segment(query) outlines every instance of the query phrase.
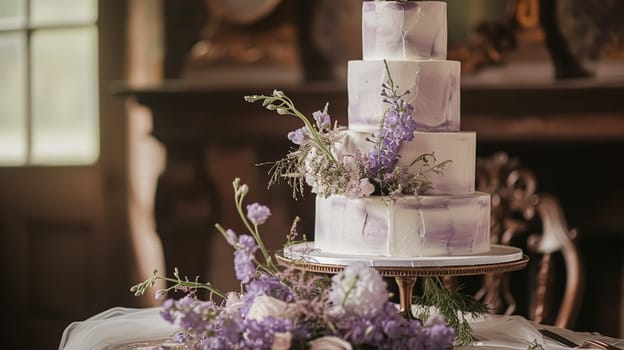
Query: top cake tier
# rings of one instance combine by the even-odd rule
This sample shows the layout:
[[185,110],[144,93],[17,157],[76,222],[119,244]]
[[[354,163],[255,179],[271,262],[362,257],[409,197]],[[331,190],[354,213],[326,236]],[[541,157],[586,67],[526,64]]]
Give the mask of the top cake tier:
[[438,1],[369,1],[363,2],[362,15],[363,60],[378,60],[382,59],[393,60],[447,59],[447,28],[446,3]]

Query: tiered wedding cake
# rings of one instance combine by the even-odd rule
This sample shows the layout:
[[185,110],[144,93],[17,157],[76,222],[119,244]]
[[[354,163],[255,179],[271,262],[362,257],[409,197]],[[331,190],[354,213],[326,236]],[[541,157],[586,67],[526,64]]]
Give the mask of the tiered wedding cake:
[[390,78],[403,90],[410,91],[401,98],[413,107],[413,116],[416,131],[413,140],[400,144],[398,164],[407,166],[422,154],[435,153],[436,158],[451,161],[442,174],[435,173],[427,174],[433,188],[424,195],[374,196],[356,198],[344,195],[316,196],[315,247],[326,253],[375,255],[404,257],[462,255],[488,252],[490,248],[490,195],[474,191],[475,177],[476,133],[460,131],[460,62],[446,60],[447,31],[446,3],[434,1],[401,2],[387,1],[363,2],[363,60],[350,61],[348,67],[349,129],[342,132],[342,137],[333,147],[332,152],[339,159],[349,155],[366,153],[376,146],[370,139],[370,135],[379,128],[387,111],[385,97],[380,94],[380,86]]

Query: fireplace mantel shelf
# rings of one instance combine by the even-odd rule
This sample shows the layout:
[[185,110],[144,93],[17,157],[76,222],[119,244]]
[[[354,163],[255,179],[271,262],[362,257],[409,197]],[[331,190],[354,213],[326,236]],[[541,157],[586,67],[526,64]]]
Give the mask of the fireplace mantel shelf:
[[[494,140],[594,140],[617,139],[624,137],[624,82],[612,81],[598,84],[587,80],[550,83],[512,83],[504,85],[467,83],[462,85],[461,93],[462,119],[462,129],[477,131],[481,141]],[[296,125],[296,121],[284,121],[282,127],[265,119],[269,112],[256,105],[245,103],[242,96],[256,94],[270,94],[275,87],[261,86],[221,86],[182,80],[169,80],[157,85],[136,87],[119,84],[114,89],[117,94],[135,96],[138,102],[156,111],[165,111],[154,116],[157,124],[160,118],[173,118],[178,123],[188,118],[214,119],[239,120],[245,119],[250,131],[256,131],[260,134],[276,132],[279,136]],[[346,126],[347,95],[346,84],[331,82],[279,87],[290,97],[305,114],[323,107],[326,102],[330,102],[330,114],[342,124]],[[268,130],[259,124],[272,124]]]

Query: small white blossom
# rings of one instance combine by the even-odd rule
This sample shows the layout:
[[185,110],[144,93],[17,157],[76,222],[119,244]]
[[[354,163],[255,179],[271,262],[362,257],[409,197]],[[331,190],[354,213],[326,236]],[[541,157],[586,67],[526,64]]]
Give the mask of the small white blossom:
[[342,165],[345,171],[355,176],[353,177],[355,178],[359,177],[356,175],[359,173],[360,169],[358,163],[355,158],[356,157],[350,156],[344,156],[342,159]]
[[353,314],[365,317],[369,317],[373,316],[382,310],[384,304],[388,298],[386,284],[378,273],[370,267],[362,263],[358,263],[348,266],[340,273],[332,277],[332,286],[329,293],[329,300],[332,302],[334,310],[337,314]]
[[225,309],[224,309],[227,314],[233,314],[237,312],[245,305],[243,300],[242,302],[239,294],[234,292],[229,292],[231,293],[227,293],[226,303],[225,305]]
[[346,188],[346,195],[350,197],[359,197],[360,195],[360,182],[357,180],[351,180],[347,183]]
[[360,194],[365,197],[367,197],[371,195],[375,190],[375,188],[373,184],[371,184],[368,178],[364,178],[360,180],[359,188],[360,186]]
[[352,350],[352,346],[344,340],[335,336],[324,336],[309,342],[310,350]]
[[256,296],[247,314],[247,318],[253,320],[260,321],[266,317],[271,316],[277,318],[290,318],[292,313],[289,309],[288,304],[285,302],[270,296],[264,295]]

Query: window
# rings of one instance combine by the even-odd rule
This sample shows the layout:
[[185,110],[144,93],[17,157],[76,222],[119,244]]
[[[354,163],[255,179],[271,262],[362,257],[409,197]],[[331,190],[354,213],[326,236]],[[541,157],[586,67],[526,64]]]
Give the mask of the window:
[[97,0],[1,0],[0,5],[0,105],[0,165],[7,166],[40,165],[76,165],[93,163],[99,155],[99,120],[98,89]]

